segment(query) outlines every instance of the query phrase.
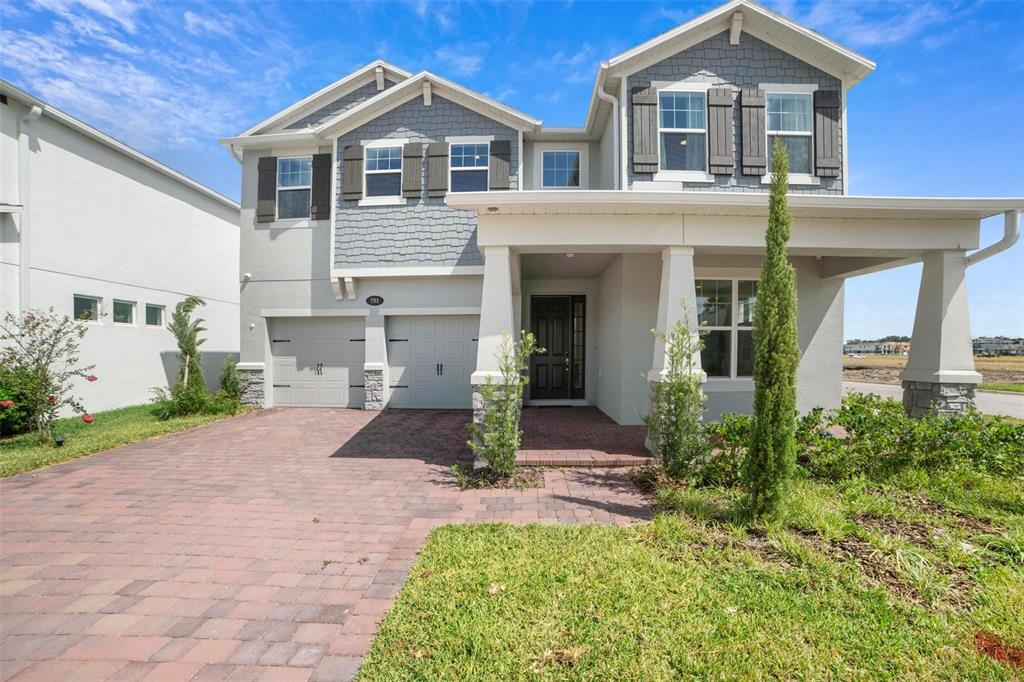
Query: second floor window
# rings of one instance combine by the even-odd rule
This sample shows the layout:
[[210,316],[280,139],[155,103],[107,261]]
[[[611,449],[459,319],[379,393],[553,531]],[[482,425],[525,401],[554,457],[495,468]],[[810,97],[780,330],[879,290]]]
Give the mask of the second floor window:
[[471,192],[488,191],[489,144],[485,143],[473,144],[450,144],[450,192]]
[[547,188],[580,188],[580,151],[543,151],[542,156],[542,187]]
[[659,96],[659,127],[660,169],[667,171],[707,171],[707,153],[706,92],[660,91]]
[[780,139],[787,150],[789,161],[789,173],[794,174],[803,174],[810,175],[812,171],[812,93],[766,93],[766,125],[768,140],[769,172],[771,155],[775,139]]
[[311,188],[312,172],[311,166],[312,156],[302,156],[300,157],[286,157],[278,159],[277,186],[278,219],[298,219],[310,217]]
[[397,197],[401,195],[402,161],[402,146],[392,146],[390,147],[368,147],[365,151],[365,197]]
[[697,279],[696,290],[698,323],[703,333],[704,346],[701,352],[701,366],[709,378],[744,378],[752,376],[754,359],[753,322],[757,282],[752,280],[734,279]]

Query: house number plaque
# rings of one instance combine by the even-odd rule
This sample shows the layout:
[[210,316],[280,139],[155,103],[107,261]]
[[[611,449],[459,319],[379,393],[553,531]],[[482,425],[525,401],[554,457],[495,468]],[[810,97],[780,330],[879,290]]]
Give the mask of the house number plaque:
[[366,303],[370,306],[378,306],[382,305],[384,301],[383,297],[377,295],[373,295],[366,298]]

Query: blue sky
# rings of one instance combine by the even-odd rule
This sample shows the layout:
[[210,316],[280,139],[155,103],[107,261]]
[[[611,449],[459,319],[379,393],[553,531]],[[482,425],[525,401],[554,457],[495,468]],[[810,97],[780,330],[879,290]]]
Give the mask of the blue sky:
[[[192,3],[143,0],[0,0],[0,76],[229,196],[238,198],[240,172],[216,139],[239,132],[378,56],[413,72],[428,68],[556,125],[579,125],[584,117],[598,62],[710,9],[718,3],[584,2],[326,2]],[[879,68],[851,92],[849,108],[851,193],[906,196],[1022,196],[1024,187],[1024,2],[1013,0],[986,2],[877,2],[776,0],[766,3],[876,61]],[[866,338],[911,332],[920,266],[910,266],[847,282],[845,336]],[[1024,335],[1024,243],[968,271],[973,333]],[[983,224],[983,244],[999,237],[1001,218]]]

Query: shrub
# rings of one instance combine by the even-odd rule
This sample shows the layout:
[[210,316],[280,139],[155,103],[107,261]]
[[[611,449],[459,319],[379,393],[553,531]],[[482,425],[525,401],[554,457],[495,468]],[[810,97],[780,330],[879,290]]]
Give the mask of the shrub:
[[[197,307],[206,304],[202,299],[191,296],[176,305],[168,328],[174,336],[178,347],[177,357],[181,365],[170,388],[153,388],[154,414],[165,414],[176,417],[202,413],[212,414],[233,413],[240,407],[241,385],[236,373],[233,359],[228,359],[221,371],[220,378],[222,389],[217,395],[207,393],[202,371],[200,347],[206,341],[201,335],[206,329],[202,325],[204,320],[200,318],[193,319],[192,314]],[[235,374],[235,385],[231,385],[229,374]],[[225,380],[229,385],[225,389]]]
[[35,422],[34,414],[29,403],[18,387],[25,385],[27,378],[25,368],[13,368],[1,367],[0,372],[0,436],[14,435],[25,433],[32,429]]
[[656,329],[651,332],[665,343],[667,365],[661,381],[651,382],[652,392],[649,412],[644,418],[652,444],[652,451],[661,463],[667,476],[673,479],[701,479],[699,472],[710,464],[711,451],[706,434],[701,422],[705,399],[694,359],[699,356],[702,344],[700,338],[691,332],[680,320],[667,334]]
[[748,511],[756,515],[772,513],[780,506],[787,481],[792,475],[795,464],[796,373],[799,357],[797,338],[797,306],[794,270],[786,255],[791,226],[786,195],[788,188],[788,157],[782,143],[776,138],[772,154],[772,174],[765,256],[759,281],[753,328],[755,347],[754,378],[754,417],[750,451],[744,465],[743,477],[747,495],[745,503]]
[[220,390],[228,397],[240,403],[244,390],[244,386],[237,370],[237,364],[233,357],[229,356],[225,361],[220,371],[219,380]]
[[200,347],[206,340],[199,335],[207,329],[201,325],[205,321],[201,318],[192,319],[192,314],[196,308],[206,304],[203,300],[194,296],[190,296],[177,304],[168,327],[175,339],[178,346],[178,359],[181,364],[175,380],[190,388],[205,388],[205,379],[202,372]]
[[523,331],[517,343],[505,334],[502,340],[497,354],[502,381],[499,385],[490,380],[479,388],[482,400],[482,416],[480,424],[472,423],[468,427],[472,435],[468,444],[475,454],[485,461],[494,472],[501,476],[511,476],[515,470],[515,462],[521,439],[520,423],[523,391],[528,382],[527,367],[531,355],[543,351],[537,347],[535,338],[532,333]]

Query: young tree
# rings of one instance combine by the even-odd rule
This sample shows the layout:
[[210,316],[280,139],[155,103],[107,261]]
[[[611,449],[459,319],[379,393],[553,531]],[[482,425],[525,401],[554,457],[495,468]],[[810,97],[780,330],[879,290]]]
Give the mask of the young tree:
[[168,328],[175,338],[179,350],[178,358],[181,363],[176,380],[183,387],[189,389],[205,389],[205,380],[203,375],[199,348],[206,340],[199,335],[206,330],[203,318],[192,319],[192,314],[196,308],[206,304],[203,300],[194,296],[190,296],[176,306],[171,318]]
[[773,513],[779,506],[788,481],[795,467],[796,390],[796,374],[799,358],[797,335],[797,305],[794,270],[787,257],[787,244],[792,230],[786,195],[788,187],[788,155],[777,137],[772,152],[772,173],[765,257],[758,285],[753,331],[755,346],[754,378],[755,386],[752,440],[744,469],[747,508],[754,516]]

